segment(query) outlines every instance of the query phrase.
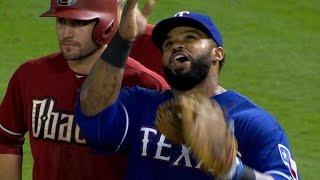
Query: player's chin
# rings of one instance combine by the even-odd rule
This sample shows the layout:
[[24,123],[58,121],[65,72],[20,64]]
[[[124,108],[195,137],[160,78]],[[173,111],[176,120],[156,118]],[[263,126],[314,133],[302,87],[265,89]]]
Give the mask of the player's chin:
[[190,68],[186,67],[179,67],[172,64],[168,64],[170,65],[166,66],[163,68],[164,72],[172,75],[182,75],[188,73],[189,70],[188,69]]
[[76,60],[80,59],[80,57],[79,53],[66,52],[62,51],[62,53],[63,57],[67,60]]
[[190,71],[188,69],[182,68],[181,69],[177,69],[173,70],[173,74],[176,75],[183,76],[187,75]]
[[189,73],[191,68],[190,66],[172,66],[174,67],[169,67],[170,71],[171,69],[172,74],[177,75],[184,75]]

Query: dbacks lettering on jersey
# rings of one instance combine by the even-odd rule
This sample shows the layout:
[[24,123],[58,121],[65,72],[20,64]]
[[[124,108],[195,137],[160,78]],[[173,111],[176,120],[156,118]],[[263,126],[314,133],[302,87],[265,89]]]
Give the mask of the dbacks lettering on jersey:
[[40,139],[48,139],[56,141],[66,142],[69,143],[86,144],[85,140],[80,134],[80,130],[77,124],[75,123],[73,114],[67,114],[53,111],[55,103],[54,99],[49,98],[41,100],[33,100],[32,113],[32,137]]

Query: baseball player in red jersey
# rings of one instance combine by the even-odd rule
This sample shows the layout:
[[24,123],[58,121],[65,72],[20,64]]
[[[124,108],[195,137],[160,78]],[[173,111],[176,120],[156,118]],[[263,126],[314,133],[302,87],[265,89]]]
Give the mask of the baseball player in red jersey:
[[[151,37],[153,28],[155,26],[149,24],[146,26],[146,30],[145,33],[140,36],[138,40],[133,45],[129,56],[135,59],[148,68],[152,70],[157,73],[163,77],[165,77],[162,66],[161,51],[156,47],[152,41]],[[147,49],[143,50],[141,48],[145,47],[145,44],[148,44],[148,45]],[[147,52],[154,52],[152,53],[145,53]],[[149,44],[152,44],[152,45],[149,46]]]
[[[0,106],[0,180],[8,179],[12,180],[21,179],[22,147],[25,133],[29,132],[30,144],[34,160],[33,179],[38,180],[57,180],[61,179],[76,180],[122,179],[126,163],[126,157],[122,155],[112,155],[100,153],[94,153],[87,144],[74,120],[74,109],[76,97],[85,78],[108,43],[117,28],[117,1],[113,0],[52,0],[50,10],[41,16],[52,16],[57,18],[56,29],[61,52],[42,57],[25,63],[18,68],[10,80],[6,94]],[[168,86],[161,76],[146,68],[133,59],[129,58],[126,67],[123,82],[126,86],[138,85],[154,89],[167,90]],[[153,53],[146,49],[149,45],[145,43],[142,49],[144,53]],[[138,39],[137,41],[145,41],[145,39]]]

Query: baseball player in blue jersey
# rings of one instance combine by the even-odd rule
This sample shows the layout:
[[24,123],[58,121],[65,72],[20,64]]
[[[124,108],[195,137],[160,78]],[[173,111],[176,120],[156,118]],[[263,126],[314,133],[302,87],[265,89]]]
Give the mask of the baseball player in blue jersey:
[[[124,65],[132,43],[143,26],[136,23],[135,11],[137,0],[128,0],[123,13],[120,26],[117,34],[100,58],[82,87],[79,101],[76,108],[76,120],[80,127],[83,134],[92,146],[99,150],[111,152],[125,152],[129,154],[129,162],[126,175],[126,179],[212,179],[212,174],[202,169],[202,162],[192,156],[190,148],[182,144],[175,143],[162,134],[155,126],[156,113],[159,106],[168,100],[176,98],[187,92],[197,91],[207,95],[212,101],[216,101],[224,111],[229,128],[234,130],[234,136],[237,142],[237,155],[228,170],[223,176],[214,178],[235,179],[298,179],[297,167],[285,132],[273,116],[242,95],[232,90],[226,90],[218,84],[219,74],[224,61],[224,54],[222,37],[212,20],[206,15],[187,11],[179,12],[175,16],[161,21],[155,26],[152,36],[154,43],[162,50],[164,71],[167,79],[173,89],[162,92],[144,89],[139,87],[120,89]],[[145,8],[144,14],[146,18],[151,9]],[[212,131],[217,131],[219,127],[212,126]]]

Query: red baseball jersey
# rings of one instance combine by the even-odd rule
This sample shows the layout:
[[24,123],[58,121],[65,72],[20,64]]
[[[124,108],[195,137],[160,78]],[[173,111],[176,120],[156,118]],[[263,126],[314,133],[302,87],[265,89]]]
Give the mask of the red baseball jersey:
[[148,24],[145,33],[141,36],[140,36],[134,44],[131,51],[130,56],[138,61],[149,69],[157,73],[163,77],[164,77],[162,62],[162,57],[160,49],[157,48],[152,41],[151,37],[153,28],[155,26]]
[[[25,63],[19,67],[10,80],[6,94],[0,107],[0,154],[22,154],[22,146],[25,133],[29,131],[29,136],[32,153],[34,160],[33,179],[38,180],[57,180],[61,179],[74,180],[82,180],[122,179],[126,164],[126,157],[122,155],[97,154],[92,152],[92,150],[87,144],[74,120],[74,111],[76,98],[79,94],[79,90],[85,78],[83,74],[78,74],[70,70],[66,60],[58,53]],[[123,85],[127,86],[137,85],[149,88],[163,90],[168,88],[167,84],[161,76],[147,69],[138,62],[129,57],[124,74]]]

